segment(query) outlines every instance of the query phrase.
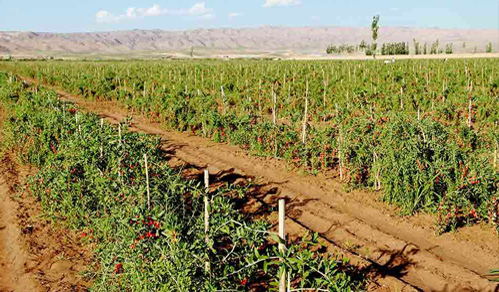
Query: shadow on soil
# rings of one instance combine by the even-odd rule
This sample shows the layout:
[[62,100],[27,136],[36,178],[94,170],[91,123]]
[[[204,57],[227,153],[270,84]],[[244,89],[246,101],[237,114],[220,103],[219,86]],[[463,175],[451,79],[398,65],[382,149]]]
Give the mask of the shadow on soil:
[[[214,173],[210,173],[210,189],[212,192],[218,188],[229,184],[248,188],[243,198],[234,197],[237,208],[248,217],[253,219],[268,218],[272,213],[277,212],[277,203],[281,195],[279,187],[281,183],[263,184],[257,184],[254,177],[246,176],[239,173],[232,169],[227,169]],[[407,245],[400,250],[383,250],[381,257],[387,257],[389,258],[383,266],[371,260],[367,260],[370,264],[360,269],[355,269],[356,272],[350,275],[355,279],[364,279],[368,277],[372,281],[389,276],[395,277],[400,279],[406,275],[409,267],[415,263],[407,257],[420,251],[413,246]],[[170,146],[163,148],[167,160],[172,168],[179,170],[184,178],[197,181],[202,184],[204,180],[204,170],[206,166],[200,166],[187,163],[176,158],[175,151],[182,147]],[[298,219],[302,213],[300,209],[312,201],[316,201],[319,199],[308,199],[302,200],[285,198],[286,202],[288,219],[292,220],[304,228],[308,230]],[[323,236],[335,228],[341,228],[336,224],[332,224],[325,233],[319,233],[322,239],[335,246],[346,249],[340,245]],[[288,239],[288,242],[299,244],[301,239],[295,236]],[[322,254],[327,255],[328,251],[326,247],[319,250]],[[353,254],[361,256],[354,251],[348,251]]]

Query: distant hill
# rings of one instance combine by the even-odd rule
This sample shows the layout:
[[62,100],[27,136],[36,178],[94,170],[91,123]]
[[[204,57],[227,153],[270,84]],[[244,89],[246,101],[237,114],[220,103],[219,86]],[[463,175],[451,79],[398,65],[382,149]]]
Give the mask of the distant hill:
[[[121,55],[171,53],[180,53],[187,56],[194,47],[194,53],[205,56],[216,54],[263,54],[324,54],[328,44],[358,44],[363,40],[370,42],[370,28],[336,27],[297,27],[263,26],[256,28],[234,29],[230,28],[210,29],[201,29],[182,31],[148,30],[138,30],[107,32],[81,33],[0,32],[0,52],[18,55]],[[472,30],[454,29],[392,27],[381,27],[378,43],[403,41],[410,42],[411,50],[414,37],[422,46],[426,41],[429,46],[438,38],[443,49],[447,43],[453,43],[455,52],[473,52],[476,46],[478,52],[484,52],[487,42],[492,42],[494,46],[494,51],[498,51],[498,31],[490,29]]]

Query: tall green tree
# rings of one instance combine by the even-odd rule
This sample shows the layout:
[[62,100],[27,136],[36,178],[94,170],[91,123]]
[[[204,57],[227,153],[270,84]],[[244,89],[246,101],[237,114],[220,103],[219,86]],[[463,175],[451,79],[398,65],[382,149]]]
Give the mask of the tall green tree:
[[415,51],[415,55],[420,55],[421,53],[421,47],[419,42],[415,39],[413,39],[414,47]]
[[486,53],[492,53],[493,51],[492,43],[490,42],[489,42],[486,47]]
[[378,35],[379,25],[379,21],[380,17],[379,15],[375,15],[373,18],[372,25],[371,23],[372,37],[372,42],[371,49],[374,60],[376,56],[377,44]]

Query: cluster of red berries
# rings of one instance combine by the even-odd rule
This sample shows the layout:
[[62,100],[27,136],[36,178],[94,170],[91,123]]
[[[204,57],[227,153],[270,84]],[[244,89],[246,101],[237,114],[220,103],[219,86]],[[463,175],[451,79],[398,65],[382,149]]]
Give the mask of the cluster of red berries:
[[115,269],[114,269],[113,273],[117,274],[121,273],[123,269],[123,264],[121,263],[119,263],[115,265]]
[[[138,237],[136,238],[134,243],[130,246],[130,249],[134,249],[136,245],[137,244],[141,241],[145,239],[154,238],[158,238],[159,236],[160,223],[150,218],[148,218],[140,221],[139,220],[135,221],[134,220],[130,220],[130,224],[133,225],[139,225],[141,224],[149,229],[146,233],[142,234]],[[135,218],[138,219],[138,216]]]

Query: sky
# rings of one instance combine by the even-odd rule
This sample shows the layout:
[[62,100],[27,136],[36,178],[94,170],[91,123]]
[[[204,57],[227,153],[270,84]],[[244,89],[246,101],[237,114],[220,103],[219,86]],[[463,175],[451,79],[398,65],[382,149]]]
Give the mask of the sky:
[[162,0],[25,0],[0,0],[0,31],[74,32],[108,31],[138,29],[182,30],[186,29],[232,27],[236,28],[268,25],[283,26],[343,26],[368,27],[374,14],[381,14],[380,26],[430,27],[477,29],[499,29],[499,0],[418,0],[414,1],[362,0],[339,1],[335,0]]

